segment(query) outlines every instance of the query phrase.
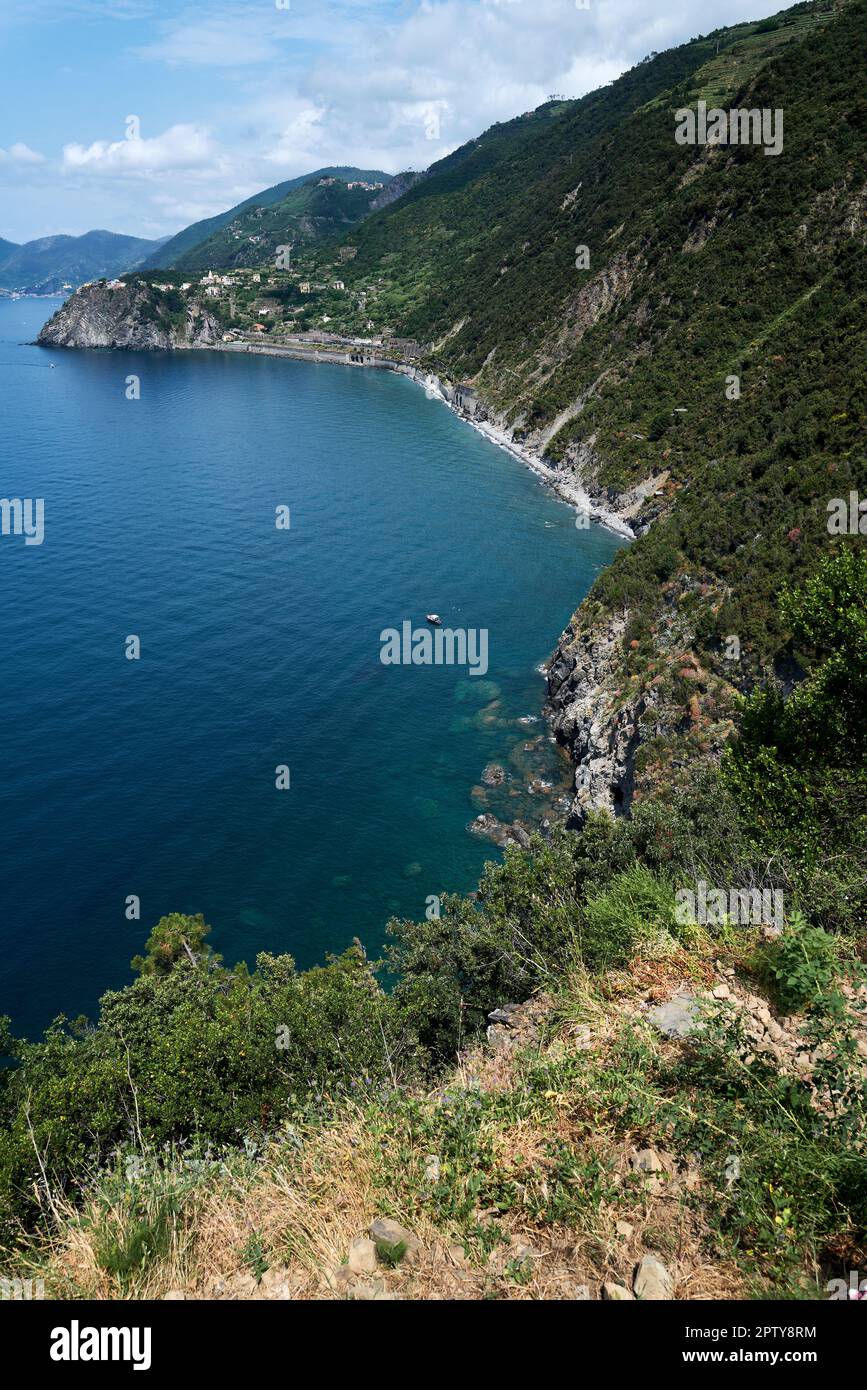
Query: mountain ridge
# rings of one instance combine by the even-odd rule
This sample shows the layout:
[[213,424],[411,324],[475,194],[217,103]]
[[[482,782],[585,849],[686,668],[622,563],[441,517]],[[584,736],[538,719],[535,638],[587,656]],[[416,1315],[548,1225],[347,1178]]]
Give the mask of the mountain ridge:
[[93,229],[78,236],[56,234],[34,239],[24,244],[0,243],[0,289],[38,294],[55,293],[69,285],[77,285],[101,276],[116,275],[136,268],[162,243],[158,240],[138,238],[99,229]]

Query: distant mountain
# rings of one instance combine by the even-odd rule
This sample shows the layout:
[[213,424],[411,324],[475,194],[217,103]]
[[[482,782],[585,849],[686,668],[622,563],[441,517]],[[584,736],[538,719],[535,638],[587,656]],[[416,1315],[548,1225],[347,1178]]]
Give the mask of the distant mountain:
[[157,250],[163,241],[137,238],[102,230],[94,230],[80,236],[58,235],[41,238],[20,245],[0,240],[0,289],[46,294],[61,291],[66,284],[75,286],[103,276],[114,276],[139,267],[145,258]]
[[[164,243],[144,264],[144,268],[166,268],[179,266],[182,259],[194,248],[202,246],[228,225],[254,207],[267,208],[282,201],[293,191],[322,178],[333,177],[344,182],[356,181],[389,184],[394,176],[378,170],[364,170],[349,166],[333,166],[320,169],[264,189],[225,212],[192,224]],[[207,268],[207,262],[196,260],[195,265],[185,260],[182,268]]]

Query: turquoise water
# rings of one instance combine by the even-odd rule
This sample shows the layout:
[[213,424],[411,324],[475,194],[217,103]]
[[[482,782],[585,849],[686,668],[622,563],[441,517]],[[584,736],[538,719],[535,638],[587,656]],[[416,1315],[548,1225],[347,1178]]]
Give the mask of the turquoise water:
[[[526,469],[405,379],[383,373],[228,354],[116,354],[25,347],[56,305],[46,301],[0,301],[0,411],[3,421],[0,496],[45,499],[45,542],[27,547],[22,536],[0,536],[3,768],[0,790],[0,1011],[32,1034],[57,1014],[93,1013],[100,993],[130,980],[129,963],[155,921],[167,911],[202,912],[213,926],[212,943],[229,961],[288,950],[306,967],[358,936],[375,951],[390,913],[422,917],[428,895],[471,888],[494,848],[465,829],[479,810],[525,814],[530,770],[564,771],[539,716],[545,687],[537,670],[580,599],[621,542],[603,529],[576,530],[572,511],[549,496]],[[483,677],[454,666],[385,666],[380,660],[380,632],[435,609],[451,627],[487,629],[489,670]],[[482,796],[479,774],[494,759],[510,770],[505,786]],[[128,375],[140,376],[141,400],[126,400]],[[141,899],[141,921],[125,917],[130,894]],[[141,660],[125,658],[129,635],[141,639]],[[278,765],[290,768],[290,790],[274,786]],[[289,530],[274,526],[279,506],[292,509]]]

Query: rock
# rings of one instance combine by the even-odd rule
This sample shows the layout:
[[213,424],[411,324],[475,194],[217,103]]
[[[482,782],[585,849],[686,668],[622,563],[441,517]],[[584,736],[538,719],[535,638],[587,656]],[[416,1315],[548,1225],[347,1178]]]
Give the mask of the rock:
[[663,1035],[671,1039],[683,1039],[696,1030],[699,1007],[694,995],[684,991],[675,994],[671,1000],[648,1011],[647,1018]]
[[484,769],[481,775],[481,782],[487,786],[500,786],[506,779],[506,771],[501,765],[494,763],[490,763]]
[[616,1233],[625,1239],[629,1239],[633,1234],[634,1228],[628,1221],[621,1220],[616,1223]]
[[514,1026],[514,1016],[520,1007],[518,1004],[506,1004],[491,1011],[487,1016],[489,1022],[495,1024],[504,1024]]
[[144,350],[213,345],[221,341],[223,329],[218,320],[194,297],[190,296],[182,321],[162,323],[154,312],[154,294],[145,284],[130,283],[114,289],[98,282],[79,287],[41,329],[37,340],[42,346],[65,347],[93,347]]
[[348,1297],[354,1288],[356,1281],[356,1277],[346,1263],[326,1272],[325,1277],[328,1286],[337,1294]]
[[425,1158],[424,1177],[426,1182],[435,1183],[439,1181],[441,1169],[441,1164],[439,1156],[435,1155],[429,1155]]
[[632,1170],[648,1173],[656,1173],[664,1171],[664,1165],[657,1151],[650,1148],[637,1153],[631,1160]]
[[416,1236],[391,1218],[377,1217],[371,1224],[369,1231],[370,1238],[377,1245],[381,1244],[392,1249],[403,1243],[406,1248],[401,1261],[408,1265],[418,1264],[421,1254],[421,1243]]
[[602,1296],[603,1300],[612,1301],[634,1301],[634,1295],[625,1286],[609,1281],[602,1283]]
[[258,1291],[258,1285],[256,1279],[251,1273],[244,1271],[238,1271],[229,1277],[225,1285],[225,1290],[228,1296],[236,1298],[250,1298]]
[[167,1292],[163,1297],[163,1301],[186,1301],[187,1295],[181,1290],[174,1289]]
[[399,1295],[395,1292],[386,1289],[384,1282],[381,1278],[373,1281],[362,1281],[355,1284],[350,1291],[350,1297],[355,1301],[393,1301],[399,1299]]
[[289,1281],[289,1272],[286,1268],[274,1267],[268,1269],[262,1276],[259,1286],[259,1292],[263,1297],[271,1299],[289,1299],[293,1296]]
[[365,1236],[354,1238],[350,1245],[346,1263],[353,1274],[362,1275],[375,1273],[377,1268],[377,1255],[375,1242]]
[[448,1247],[448,1254],[451,1262],[459,1268],[464,1269],[469,1267],[463,1247],[455,1244]]
[[726,984],[720,984],[713,989],[712,994],[713,998],[717,1000],[728,1000],[731,996],[731,992],[729,988]]
[[673,1280],[665,1265],[654,1256],[645,1255],[637,1268],[633,1282],[633,1290],[636,1298],[645,1301],[661,1301],[670,1300],[673,1296]]
[[778,1042],[783,1036],[783,1031],[774,1019],[770,1019],[767,1025],[767,1033],[772,1042]]

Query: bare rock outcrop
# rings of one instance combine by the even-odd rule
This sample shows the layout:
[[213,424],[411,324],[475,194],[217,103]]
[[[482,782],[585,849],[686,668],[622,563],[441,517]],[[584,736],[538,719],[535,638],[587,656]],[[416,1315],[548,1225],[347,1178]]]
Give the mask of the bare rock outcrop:
[[172,349],[182,347],[208,346],[221,341],[222,327],[213,315],[195,299],[181,300],[182,310],[171,312],[173,304],[143,282],[122,283],[99,281],[79,288],[42,328],[36,341],[39,345],[54,347],[123,349],[130,350]]

